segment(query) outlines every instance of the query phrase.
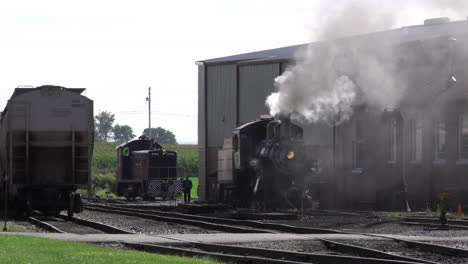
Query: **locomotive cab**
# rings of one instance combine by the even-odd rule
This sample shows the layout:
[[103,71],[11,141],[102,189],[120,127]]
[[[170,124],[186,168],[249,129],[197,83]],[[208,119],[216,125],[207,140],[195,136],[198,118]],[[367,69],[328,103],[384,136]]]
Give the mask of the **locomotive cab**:
[[180,183],[176,181],[177,175],[177,152],[163,149],[162,146],[142,135],[138,140],[131,141],[117,147],[118,158],[117,181],[117,195],[132,199],[137,197],[141,197],[145,199],[149,199],[162,195],[164,191],[163,185],[169,182],[174,195],[181,190]]

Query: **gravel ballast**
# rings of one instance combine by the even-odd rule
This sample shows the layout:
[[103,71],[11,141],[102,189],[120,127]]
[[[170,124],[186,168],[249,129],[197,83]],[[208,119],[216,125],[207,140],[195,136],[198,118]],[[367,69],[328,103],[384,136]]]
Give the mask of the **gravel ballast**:
[[152,235],[160,235],[183,234],[195,234],[218,233],[218,232],[197,227],[170,223],[166,222],[157,221],[136,217],[114,214],[95,211],[86,210],[76,216],[78,217],[87,220],[100,222],[106,224],[129,231],[139,234]]

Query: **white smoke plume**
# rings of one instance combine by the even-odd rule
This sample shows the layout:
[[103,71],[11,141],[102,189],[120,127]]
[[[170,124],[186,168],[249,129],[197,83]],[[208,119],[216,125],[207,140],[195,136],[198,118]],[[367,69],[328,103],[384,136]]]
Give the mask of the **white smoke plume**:
[[290,67],[280,76],[275,79],[276,92],[267,97],[266,104],[269,108],[272,115],[290,115],[292,119],[303,122],[315,123],[323,121],[329,123],[333,122],[340,123],[350,118],[353,113],[353,108],[360,100],[364,100],[382,108],[397,106],[400,100],[404,96],[407,84],[404,79],[398,74],[397,63],[398,56],[393,53],[392,39],[376,37],[359,40],[350,40],[340,38],[390,29],[409,19],[401,16],[417,8],[425,18],[435,17],[448,14],[458,17],[468,9],[468,1],[456,0],[443,1],[431,0],[412,1],[410,5],[405,1],[338,1],[333,7],[327,6],[319,13],[328,14],[320,17],[314,40],[327,40],[327,43],[315,42],[297,54],[296,64]]

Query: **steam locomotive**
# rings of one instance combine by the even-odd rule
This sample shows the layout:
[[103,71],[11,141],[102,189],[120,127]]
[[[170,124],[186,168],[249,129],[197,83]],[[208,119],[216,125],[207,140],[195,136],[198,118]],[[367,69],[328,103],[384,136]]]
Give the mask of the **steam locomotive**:
[[247,207],[268,210],[273,210],[283,208],[299,209],[305,192],[304,177],[311,164],[307,157],[303,142],[303,129],[293,123],[287,118],[276,119],[270,116],[261,116],[260,119],[247,123],[236,128],[233,133],[233,137],[225,139],[223,149],[218,152],[218,182],[220,186],[220,196],[222,201],[238,207]]

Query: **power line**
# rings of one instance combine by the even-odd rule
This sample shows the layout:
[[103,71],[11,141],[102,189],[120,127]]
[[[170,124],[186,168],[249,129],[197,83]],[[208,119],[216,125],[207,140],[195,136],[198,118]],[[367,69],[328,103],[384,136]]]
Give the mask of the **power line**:
[[[159,111],[151,111],[151,115],[152,114],[163,116],[183,117],[186,118],[192,118],[197,117],[194,115],[178,113],[175,113]],[[114,114],[123,115],[146,115],[147,113],[143,111],[120,111],[118,112],[114,112]]]

